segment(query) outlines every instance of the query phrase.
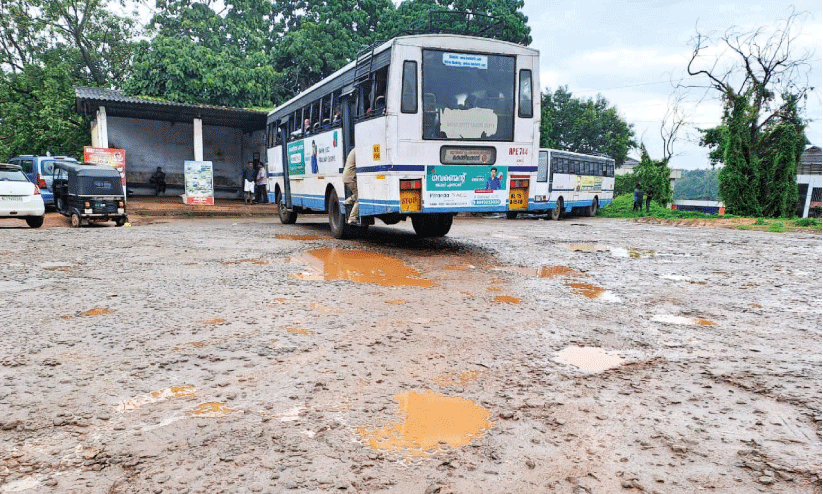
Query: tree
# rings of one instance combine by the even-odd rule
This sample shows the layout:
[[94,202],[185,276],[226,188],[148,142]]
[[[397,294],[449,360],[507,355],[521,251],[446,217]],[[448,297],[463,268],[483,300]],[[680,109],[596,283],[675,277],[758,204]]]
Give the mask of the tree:
[[659,204],[666,204],[671,202],[672,196],[671,184],[670,179],[671,175],[671,171],[666,161],[659,161],[651,159],[644,144],[641,143],[640,147],[641,155],[640,163],[634,167],[633,174],[634,178],[644,191],[653,191],[652,199]]
[[0,0],[0,117],[0,158],[7,158],[17,154],[43,154],[47,153],[78,155],[83,145],[89,143],[88,120],[75,114],[73,85],[117,87],[128,74],[133,38],[137,33],[133,19],[111,13],[112,4],[106,0]]
[[682,177],[677,180],[674,185],[673,196],[675,200],[681,199],[686,200],[718,200],[718,181],[717,177],[718,173],[716,170],[707,170],[690,170],[684,171]]
[[608,156],[614,159],[617,167],[622,166],[630,149],[636,146],[632,125],[627,123],[619,114],[616,108],[609,105],[608,101],[599,94],[594,100],[590,98],[584,100],[573,97],[567,87],[560,87],[553,93],[546,91],[542,96],[541,146],[581,153]]
[[[747,32],[730,29],[715,42],[709,37],[698,32],[692,41],[693,51],[687,68],[689,75],[703,78],[706,88],[719,96],[723,100],[724,112],[721,125],[712,129],[702,129],[701,144],[710,148],[710,158],[713,164],[724,163],[719,175],[719,192],[729,213],[750,216],[790,216],[794,213],[797,194],[795,174],[796,165],[805,142],[804,125],[798,113],[809,89],[808,76],[810,53],[795,54],[793,47],[797,37],[794,31],[805,15],[792,12],[780,27],[770,32],[763,28]],[[711,57],[706,63],[706,54],[716,47],[728,49],[728,58],[723,54]]]

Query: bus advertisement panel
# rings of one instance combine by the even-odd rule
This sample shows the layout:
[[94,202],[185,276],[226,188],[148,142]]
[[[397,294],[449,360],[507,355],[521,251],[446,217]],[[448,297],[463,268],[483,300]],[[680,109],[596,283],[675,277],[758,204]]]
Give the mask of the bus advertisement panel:
[[469,208],[477,206],[499,206],[505,204],[508,197],[506,189],[507,167],[503,166],[490,168],[473,166],[441,166],[427,166],[426,185],[424,196],[424,203],[433,208],[453,207],[458,208]]

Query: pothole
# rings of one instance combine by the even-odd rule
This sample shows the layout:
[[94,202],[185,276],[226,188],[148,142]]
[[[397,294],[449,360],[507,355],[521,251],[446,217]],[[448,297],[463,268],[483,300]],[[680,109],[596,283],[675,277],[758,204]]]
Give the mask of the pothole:
[[419,272],[407,266],[399,259],[371,251],[330,248],[311,250],[291,260],[307,264],[310,271],[293,275],[296,279],[317,281],[330,280],[345,280],[360,283],[371,283],[383,286],[406,286],[427,287],[438,286],[434,282],[420,277]]

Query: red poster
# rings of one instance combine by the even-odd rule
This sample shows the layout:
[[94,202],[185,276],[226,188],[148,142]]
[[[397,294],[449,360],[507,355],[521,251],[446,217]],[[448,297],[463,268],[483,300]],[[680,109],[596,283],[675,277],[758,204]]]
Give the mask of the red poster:
[[99,148],[88,146],[84,146],[84,161],[88,163],[111,166],[115,168],[120,172],[122,185],[125,189],[126,184],[125,165],[126,161],[125,156],[125,150],[113,148]]
[[214,205],[214,197],[194,196],[185,196],[185,204],[190,205]]

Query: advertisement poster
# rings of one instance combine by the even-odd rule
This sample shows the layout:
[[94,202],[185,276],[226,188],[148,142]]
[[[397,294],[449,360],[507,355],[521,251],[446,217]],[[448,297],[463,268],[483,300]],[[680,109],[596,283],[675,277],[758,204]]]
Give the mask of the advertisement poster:
[[113,148],[99,148],[88,146],[84,146],[84,156],[83,161],[89,163],[101,165],[111,166],[117,169],[121,176],[121,183],[125,191],[126,182],[125,167],[125,150]]
[[300,141],[296,141],[288,144],[289,170],[289,175],[326,174],[339,173],[339,169],[343,167],[342,147],[339,137],[339,129],[326,133],[315,135]]
[[436,165],[427,167],[426,182],[425,204],[430,207],[497,207],[506,205],[508,197],[507,193],[508,175],[507,166],[460,166]]
[[214,205],[213,176],[213,167],[211,161],[184,161],[185,190],[184,199],[185,204],[196,205]]
[[577,176],[577,180],[576,189],[577,192],[594,192],[601,193],[603,178],[598,176]]

